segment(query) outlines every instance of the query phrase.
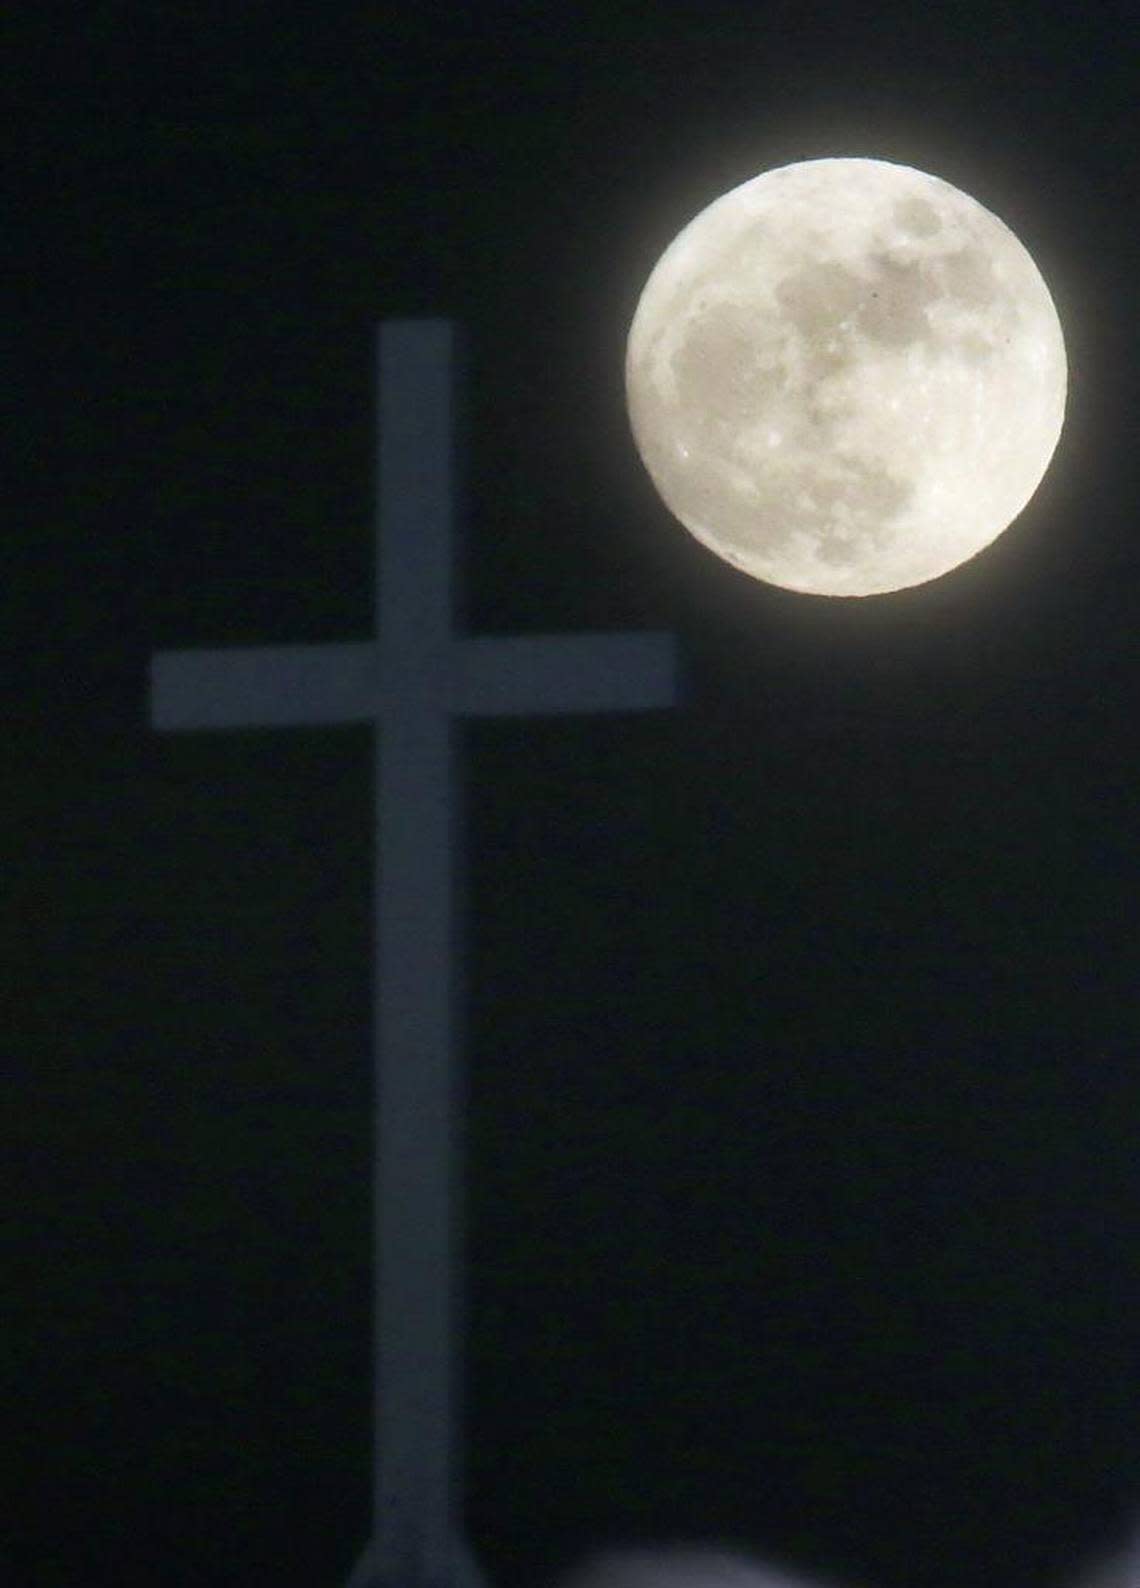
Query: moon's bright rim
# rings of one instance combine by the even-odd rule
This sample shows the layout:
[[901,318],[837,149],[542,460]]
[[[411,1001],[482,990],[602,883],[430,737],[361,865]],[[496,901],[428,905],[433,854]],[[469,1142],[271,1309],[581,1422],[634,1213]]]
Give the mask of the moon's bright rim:
[[665,504],[689,531],[719,556],[757,578],[794,590],[836,596],[868,596],[926,582],[961,564],[993,541],[1024,508],[1043,477],[1060,436],[1068,374],[1061,326],[1050,293],[1027,250],[1001,220],[946,181],[905,166],[869,159],[820,159],[773,169],[728,192],[697,215],[664,252],[641,294],[627,340],[626,387],[632,429],[640,455]]

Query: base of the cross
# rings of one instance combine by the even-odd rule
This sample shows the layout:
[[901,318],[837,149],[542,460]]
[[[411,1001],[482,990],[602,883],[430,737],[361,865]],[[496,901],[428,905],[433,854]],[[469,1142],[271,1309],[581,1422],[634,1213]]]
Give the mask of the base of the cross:
[[460,1538],[455,1543],[451,1568],[440,1577],[425,1576],[413,1567],[401,1567],[390,1561],[383,1561],[373,1540],[366,1548],[347,1580],[346,1588],[488,1588],[487,1581],[466,1541]]

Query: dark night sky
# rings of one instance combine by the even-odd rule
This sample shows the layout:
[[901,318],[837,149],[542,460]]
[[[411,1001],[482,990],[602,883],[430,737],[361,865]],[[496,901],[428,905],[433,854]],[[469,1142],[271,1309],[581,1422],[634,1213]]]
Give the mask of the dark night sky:
[[[876,1588],[1048,1588],[1140,1499],[1140,1011],[1135,994],[1137,582],[1137,30],[1130,6],[717,3],[203,5],[28,6],[8,75],[21,140],[12,239],[18,282],[11,407],[21,516],[4,543],[4,955],[11,972],[9,1141],[9,1545],[17,1588],[341,1583],[368,1531],[370,733],[359,728],[160,739],[146,728],[146,658],[156,649],[371,636],[374,321],[439,313],[463,320],[472,345],[469,617],[478,630],[672,628],[686,650],[693,690],[684,710],[645,718],[485,724],[468,730],[469,1529],[494,1588],[529,1588],[584,1547],[667,1536],[723,1538]],[[641,285],[666,243],[710,199],[766,167],[827,154],[870,154],[936,172],[1003,216],[1033,253],[1059,305],[1071,359],[1070,416],[1053,467],[1027,511],[992,549],[938,583],[867,602],[829,602],[762,587],[704,553],[662,509],[628,441],[620,379],[625,333]]]

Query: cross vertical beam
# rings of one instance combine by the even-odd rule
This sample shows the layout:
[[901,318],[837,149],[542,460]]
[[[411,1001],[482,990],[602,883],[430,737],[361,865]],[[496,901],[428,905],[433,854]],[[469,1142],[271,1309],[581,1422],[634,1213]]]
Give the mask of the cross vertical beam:
[[452,1575],[453,1528],[460,1511],[457,1290],[460,1259],[456,1038],[456,904],[452,873],[457,811],[453,725],[444,705],[453,612],[451,531],[455,515],[454,328],[441,322],[428,327],[400,324],[383,327],[379,371],[377,611],[381,668],[387,700],[382,733],[376,736],[375,1024],[376,1042],[375,1228],[374,1537],[380,1583],[425,1582],[445,1588]]

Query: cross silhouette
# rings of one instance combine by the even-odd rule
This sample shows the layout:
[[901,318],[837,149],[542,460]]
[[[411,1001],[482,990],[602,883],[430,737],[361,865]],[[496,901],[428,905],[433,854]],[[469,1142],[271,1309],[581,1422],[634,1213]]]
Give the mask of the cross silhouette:
[[377,641],[159,653],[151,659],[151,721],[163,732],[374,721],[377,726],[375,882],[374,1407],[373,1539],[350,1577],[350,1588],[454,1588],[480,1580],[463,1532],[460,1484],[460,1163],[458,1127],[462,1090],[456,1047],[457,930],[455,892],[458,797],[453,726],[456,717],[656,710],[676,703],[678,668],[673,637],[662,633],[484,636],[455,633],[453,590],[460,436],[455,413],[459,345],[456,327],[445,319],[383,321],[378,336]]

